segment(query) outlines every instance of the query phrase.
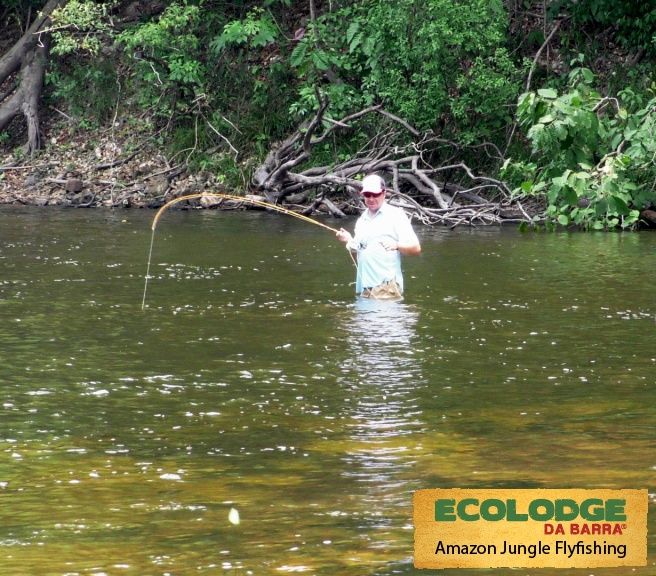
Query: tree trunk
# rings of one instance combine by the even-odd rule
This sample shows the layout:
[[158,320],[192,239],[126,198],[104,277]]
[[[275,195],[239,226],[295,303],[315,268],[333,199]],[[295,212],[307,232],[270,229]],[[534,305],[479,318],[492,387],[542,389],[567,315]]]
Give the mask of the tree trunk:
[[16,86],[7,92],[0,101],[0,130],[4,129],[18,114],[22,113],[26,121],[28,136],[26,146],[26,150],[30,155],[40,147],[40,136],[38,108],[47,60],[48,50],[48,39],[46,33],[40,34],[49,21],[50,16],[55,9],[65,4],[68,0],[49,0],[46,5],[23,36],[0,58],[0,85],[9,79],[14,74],[19,71]]

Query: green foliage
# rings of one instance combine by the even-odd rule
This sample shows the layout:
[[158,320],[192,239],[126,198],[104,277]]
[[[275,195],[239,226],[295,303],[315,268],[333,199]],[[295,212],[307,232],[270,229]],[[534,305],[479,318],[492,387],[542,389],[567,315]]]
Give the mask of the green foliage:
[[[295,79],[287,63],[279,54],[281,34],[271,12],[256,8],[252,8],[236,17],[222,22],[212,30],[208,30],[210,59],[208,63],[207,92],[212,95],[207,113],[212,124],[223,134],[228,135],[232,143],[244,154],[265,155],[272,140],[284,138],[293,127],[289,112],[289,106],[295,94]],[[284,4],[283,10],[288,3],[271,1],[264,5]],[[220,34],[215,34],[218,27]]]
[[595,27],[608,29],[612,30],[618,41],[626,47],[632,49],[644,49],[647,53],[656,54],[656,7],[653,2],[606,0],[559,0],[551,4],[551,12],[555,14],[564,11],[570,14],[574,25],[574,29],[586,29],[594,31]]
[[51,26],[53,43],[52,52],[57,55],[65,55],[82,52],[97,55],[100,51],[102,44],[102,37],[110,32],[109,17],[109,11],[116,2],[97,3],[87,0],[70,0],[52,12],[51,19]]
[[100,68],[99,44],[88,45],[85,34],[104,40],[107,46],[103,53],[122,58],[117,66],[125,106],[136,105],[161,119],[160,126],[166,125],[173,149],[183,150],[190,145],[187,133],[210,147],[222,148],[221,139],[205,124],[209,122],[244,154],[265,154],[272,140],[280,139],[317,108],[316,86],[331,100],[328,117],[338,118],[366,106],[379,103],[421,129],[430,129],[463,142],[500,138],[511,119],[511,103],[517,99],[520,71],[505,48],[507,17],[501,0],[401,0],[392,3],[380,0],[334,1],[316,21],[305,24],[305,35],[292,41],[292,32],[299,28],[298,14],[308,10],[297,7],[289,0],[229,3],[224,0],[173,0],[160,15],[133,24],[119,33],[108,30],[108,11],[117,1],[71,0],[56,18],[58,53],[74,57],[94,51],[98,60],[84,58],[73,66],[71,57],[60,61],[48,78],[55,97],[68,100],[75,116],[104,119],[116,100],[116,79]]
[[49,97],[58,100],[64,101],[70,114],[81,120],[89,121],[98,125],[110,118],[116,106],[118,72],[113,62],[106,59],[99,58],[91,62],[75,62],[69,65],[65,62],[56,62],[46,76],[46,83],[50,88]]
[[133,77],[141,104],[147,106],[157,106],[156,111],[165,115],[171,114],[174,110],[182,115],[188,113],[193,109],[192,98],[204,91],[206,70],[201,58],[202,47],[196,32],[201,13],[199,7],[178,2],[172,2],[157,20],[137,25],[121,33],[117,40],[132,54],[135,71]]
[[[503,145],[526,68],[510,51],[504,0],[336,0],[316,6],[327,11],[306,24],[307,6],[287,0],[232,2],[225,0],[172,0],[162,13],[117,32],[111,29],[110,8],[125,5],[114,0],[70,0],[53,18],[54,53],[63,56],[51,65],[47,78],[50,96],[68,102],[67,111],[82,122],[99,124],[110,118],[117,107],[140,106],[140,117],[152,119],[163,149],[186,159],[196,169],[222,172],[230,185],[243,185],[248,162],[269,152],[272,141],[280,140],[317,109],[317,88],[330,99],[327,118],[338,118],[372,104],[380,104],[421,130],[427,130],[464,144],[485,140]],[[641,65],[607,73],[603,80],[604,92],[618,94],[616,98],[603,98],[594,87],[597,80],[587,68],[576,68],[567,82],[526,94],[519,100],[518,117],[532,147],[532,156],[506,164],[505,176],[516,184],[516,194],[544,197],[550,222],[592,228],[635,227],[640,208],[654,204],[654,97],[649,91],[649,60]],[[625,45],[653,50],[653,12],[650,3],[624,3],[607,0],[559,0],[549,5],[568,11],[572,21],[589,31],[613,25]],[[358,152],[381,126],[363,124],[345,140],[325,142],[312,159],[329,165]],[[44,1],[10,0],[6,5],[19,12],[26,6],[41,7]],[[577,41],[569,25],[565,41]],[[543,42],[542,30],[533,42],[537,47]],[[291,38],[304,25],[304,33]]]
[[346,110],[379,102],[420,129],[434,129],[451,136],[456,134],[464,140],[492,137],[510,121],[510,103],[517,98],[520,72],[504,48],[507,17],[501,1],[468,0],[459,2],[448,0],[400,0],[396,2],[369,0],[323,15],[296,46],[289,58],[304,85],[296,111],[305,111],[309,85],[314,85],[332,72],[341,81],[322,85],[330,99]]
[[640,210],[656,202],[654,187],[656,180],[656,97],[646,102],[628,89],[615,98],[603,97],[593,89],[594,76],[589,69],[575,68],[570,75],[569,91],[559,95],[554,89],[546,88],[524,94],[520,98],[517,111],[518,119],[527,132],[533,151],[534,162],[507,162],[504,175],[518,184],[514,194],[545,196],[548,203],[547,218],[564,226],[572,223],[587,229],[633,228],[637,225]]
[[265,46],[275,41],[277,36],[277,29],[275,24],[268,13],[261,8],[256,7],[252,9],[244,20],[234,20],[226,24],[222,33],[210,43],[210,50],[216,56],[228,46],[237,46],[246,45],[251,48],[257,49]]

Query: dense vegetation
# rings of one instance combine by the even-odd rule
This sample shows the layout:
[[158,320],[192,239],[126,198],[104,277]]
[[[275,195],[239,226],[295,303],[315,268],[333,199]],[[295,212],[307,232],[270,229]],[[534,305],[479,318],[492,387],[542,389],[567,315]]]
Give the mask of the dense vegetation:
[[[532,221],[599,229],[634,228],[643,223],[656,203],[656,102],[652,77],[656,60],[656,9],[649,3],[602,0],[398,0],[254,1],[190,0],[171,1],[9,0],[0,11],[0,24],[17,43],[40,9],[51,9],[50,18],[38,35],[51,44],[41,99],[41,113],[66,116],[69,130],[93,135],[119,121],[173,157],[184,157],[186,169],[219,175],[227,188],[241,189],[275,146],[295,132],[303,133],[315,118],[321,126],[333,126],[375,106],[387,114],[363,115],[341,132],[327,131],[312,141],[313,151],[292,161],[312,175],[316,166],[324,167],[323,177],[334,185],[350,159],[369,151],[366,161],[391,154],[390,149],[416,150],[413,168],[403,166],[401,157],[388,167],[391,174],[408,174],[399,186],[447,190],[483,192],[494,181],[494,195],[507,190],[506,200],[530,204]],[[0,143],[16,157],[25,127],[15,118],[3,123],[2,111],[19,83],[19,71],[1,75],[5,56],[0,61]],[[390,133],[390,117],[411,131],[412,143]],[[384,147],[373,147],[381,134],[387,134]],[[34,153],[40,142],[33,139],[29,151]],[[437,208],[444,208],[442,196],[437,197]],[[8,55],[11,43],[0,48]]]

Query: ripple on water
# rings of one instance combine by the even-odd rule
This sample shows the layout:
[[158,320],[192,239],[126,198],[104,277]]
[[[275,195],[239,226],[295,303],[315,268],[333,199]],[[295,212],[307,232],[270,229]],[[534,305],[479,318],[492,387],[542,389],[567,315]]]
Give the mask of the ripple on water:
[[[151,215],[135,211],[98,225],[98,214],[48,212],[48,218],[2,218],[3,242],[0,251],[0,345],[8,360],[1,366],[0,451],[7,464],[0,472],[0,495],[6,505],[0,533],[0,562],[7,573],[135,574],[233,571],[246,574],[298,572],[366,576],[411,572],[412,531],[408,496],[417,488],[433,485],[648,485],[654,469],[654,348],[645,328],[653,319],[649,274],[640,274],[650,237],[640,236],[640,250],[610,240],[572,235],[505,236],[508,231],[425,232],[425,255],[407,262],[407,301],[390,305],[352,300],[352,272],[340,246],[264,215],[170,214],[170,237],[156,246],[145,312],[140,310]],[[239,511],[240,524],[228,521],[232,507]],[[226,246],[220,250],[191,250],[197,246]],[[634,574],[648,576],[651,566]]]

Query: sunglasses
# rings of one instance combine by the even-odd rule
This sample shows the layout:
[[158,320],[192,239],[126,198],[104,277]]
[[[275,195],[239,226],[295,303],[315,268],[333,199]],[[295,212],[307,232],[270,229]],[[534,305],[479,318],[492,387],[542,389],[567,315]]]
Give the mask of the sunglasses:
[[371,192],[364,192],[363,195],[366,198],[377,198],[381,196],[384,192],[382,191],[377,193]]

